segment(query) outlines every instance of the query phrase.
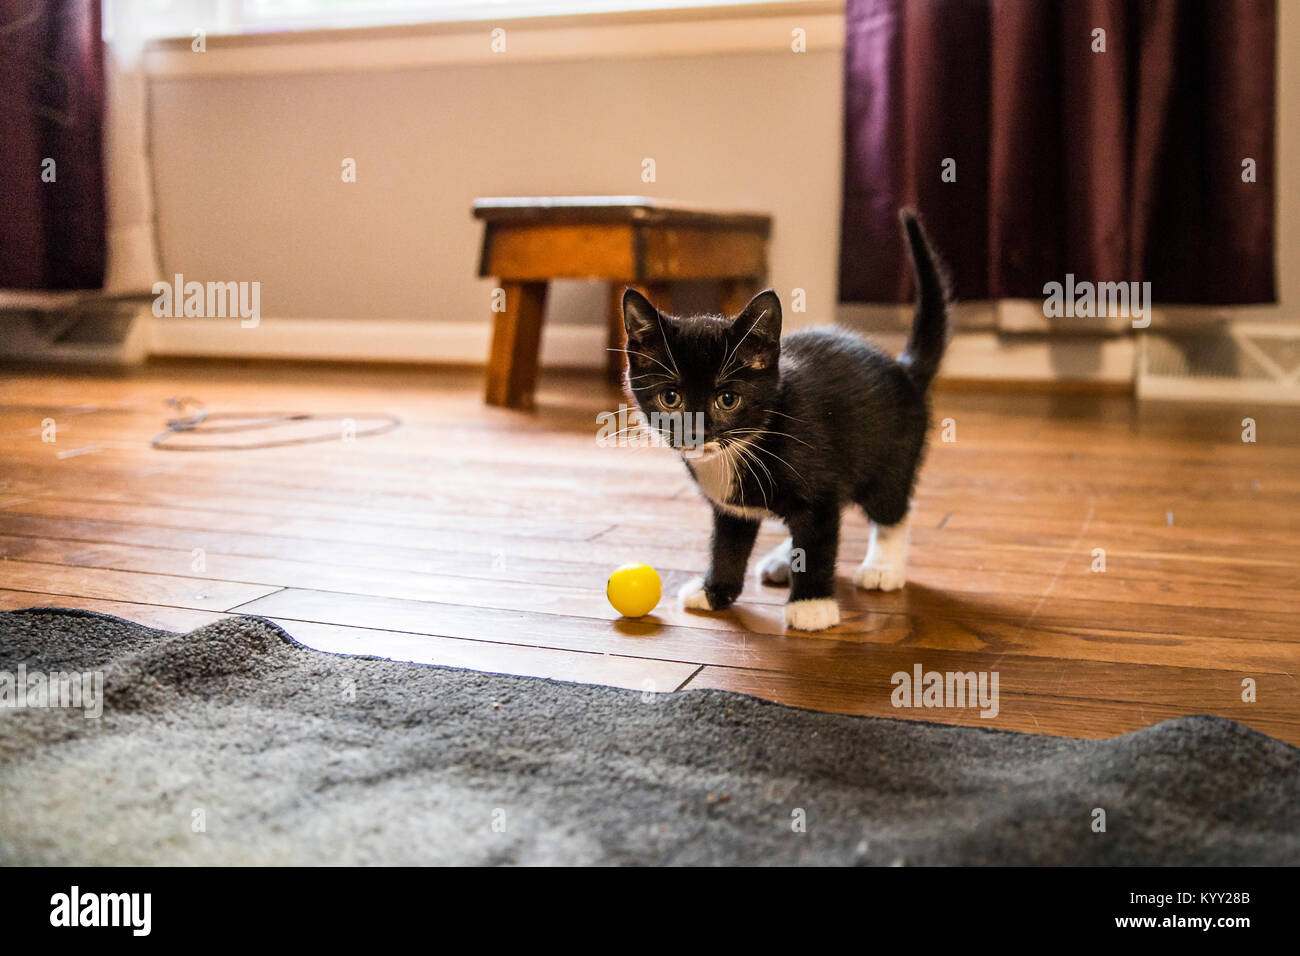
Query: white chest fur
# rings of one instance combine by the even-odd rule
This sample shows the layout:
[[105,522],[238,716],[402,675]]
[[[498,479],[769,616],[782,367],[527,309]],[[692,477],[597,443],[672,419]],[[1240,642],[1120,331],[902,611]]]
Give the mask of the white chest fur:
[[761,519],[770,516],[770,512],[762,508],[749,507],[728,503],[736,490],[737,464],[730,454],[715,454],[707,459],[687,460],[701,491],[721,510],[736,516],[754,519]]
[[729,455],[720,452],[706,459],[688,460],[688,464],[701,491],[716,504],[725,505],[735,489],[735,470]]

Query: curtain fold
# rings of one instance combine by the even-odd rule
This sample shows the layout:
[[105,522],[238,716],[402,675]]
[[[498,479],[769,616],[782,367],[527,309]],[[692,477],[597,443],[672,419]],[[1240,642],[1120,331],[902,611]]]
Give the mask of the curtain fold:
[[162,275],[156,231],[152,168],[147,129],[147,80],[143,64],[143,29],[149,17],[147,0],[116,0],[105,8],[107,37],[106,66],[105,171],[107,195],[107,256],[104,289],[108,295],[147,294]]
[[[950,264],[957,294],[963,299],[1042,298],[1045,282],[1063,282],[1067,273],[1092,282],[1151,281],[1153,299],[1165,303],[1233,304],[1274,301],[1274,211],[1275,7],[1271,0],[968,0],[847,0],[844,197],[841,236],[840,301],[897,303],[910,297],[910,273],[895,222],[899,206],[916,206]],[[1255,182],[1243,182],[1243,160],[1255,163]],[[945,167],[955,172],[955,182],[943,181]]]
[[0,160],[4,166],[5,187],[0,192],[0,288],[31,290],[98,289],[103,282],[106,255],[103,156],[104,71],[99,2],[92,0],[0,0]]

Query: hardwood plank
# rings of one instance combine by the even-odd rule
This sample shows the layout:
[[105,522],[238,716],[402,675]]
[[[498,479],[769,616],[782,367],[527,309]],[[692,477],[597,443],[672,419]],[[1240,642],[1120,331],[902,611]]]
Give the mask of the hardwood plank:
[[[584,544],[580,560],[561,559],[566,543],[496,537],[464,542],[465,551],[333,543],[327,548],[310,548],[303,540],[266,535],[192,531],[90,520],[66,521],[0,512],[0,532],[19,540],[48,539],[46,544],[28,543],[10,554],[50,554],[54,539],[78,542],[131,544],[179,551],[152,566],[135,559],[129,569],[188,570],[196,547],[205,550],[210,557],[223,555],[305,561],[308,568],[331,563],[353,571],[354,576],[343,575],[344,590],[356,591],[363,580],[374,580],[376,571],[389,570],[413,574],[477,577],[493,583],[484,602],[493,604],[491,588],[500,582],[588,588],[600,613],[607,613],[596,593],[610,568],[627,558],[629,551]],[[956,595],[916,586],[898,594],[863,595],[844,585],[844,603],[880,612],[954,620],[985,618],[994,627],[1013,632],[1032,617],[1038,629],[1105,633],[1108,618],[1126,621],[1126,632],[1134,635],[1221,638],[1245,635],[1257,640],[1299,640],[1293,614],[1241,609],[1213,613],[1194,608],[1149,606],[1129,603],[1053,599],[1042,604],[1038,596],[957,599]],[[669,582],[665,593],[703,564],[704,554],[685,555],[663,548],[661,561],[641,548],[634,554],[651,558]],[[750,583],[741,605],[780,605],[786,592],[773,588],[759,588]],[[328,575],[279,583],[308,582],[308,587],[327,588]],[[847,579],[854,566],[851,562],[841,564],[840,577]],[[394,580],[400,597],[406,585],[400,576]],[[778,633],[779,619],[773,614],[770,627]],[[97,552],[80,550],[78,561]],[[433,579],[416,578],[417,588]]]
[[103,569],[7,560],[0,563],[0,589],[63,595],[206,610],[227,610],[277,591],[279,587],[233,583],[152,573],[140,573]]
[[[436,574],[427,567],[412,571],[335,565],[296,558],[255,558],[189,549],[84,543],[53,538],[37,539],[0,535],[0,557],[34,562],[183,576],[250,584],[263,584],[351,594],[605,619],[611,615],[599,584],[605,569],[592,570],[563,582],[513,581],[483,568],[480,577]],[[749,633],[779,635],[785,632],[779,606],[785,593],[775,588],[755,588],[759,596],[745,595],[732,616],[692,613],[668,599],[656,609],[655,617],[660,623],[725,631],[736,631],[735,615],[743,615]],[[959,622],[972,616],[949,607],[935,615],[923,615],[905,604],[894,617],[917,634],[933,618],[945,626],[938,642],[951,642],[953,633],[965,633],[981,645],[1032,653],[1023,649],[1028,620],[1016,621],[984,612],[986,623],[977,631],[966,631]],[[1059,644],[1078,633],[1091,636],[1093,642],[1123,643],[1128,654],[1136,647],[1177,645],[1165,653],[1178,660],[1196,659],[1239,630],[1228,630],[1207,638],[1130,630],[1121,638],[1080,623],[1055,629],[1058,651],[1072,657]],[[826,635],[841,640],[875,641],[888,612],[843,580],[840,585],[845,621]],[[1253,636],[1260,640],[1291,640],[1290,619],[1281,620],[1282,635]],[[668,577],[667,594],[684,581],[686,572]],[[1229,654],[1247,649],[1239,645],[1226,649]],[[1224,625],[1240,629],[1239,620]],[[1085,606],[1095,612],[1095,601]]]
[[[516,550],[501,541],[537,537],[538,543],[519,542],[522,553],[541,551],[559,556],[591,554],[618,564],[633,556],[653,564],[686,570],[697,566],[707,548],[707,517],[674,528],[672,547],[658,529],[591,519],[563,521],[545,514],[493,515],[413,512],[404,523],[399,512],[353,510],[354,521],[346,508],[278,507],[273,500],[205,496],[206,509],[195,507],[193,497],[168,493],[145,496],[147,503],[18,496],[0,501],[0,515],[98,520],[181,529],[237,532],[359,544],[387,542],[398,547],[430,548],[483,554]],[[913,568],[932,572],[931,586],[978,593],[992,590],[1010,594],[1039,594],[1054,580],[1063,586],[1060,596],[1213,607],[1293,607],[1286,594],[1300,582],[1300,563],[1281,548],[1250,550],[1244,542],[1232,556],[1219,557],[1208,541],[1183,535],[1169,542],[1137,541],[1133,547],[1099,534],[1067,541],[1061,536],[1042,536],[1053,544],[1021,545],[1002,539],[980,544],[979,534],[920,528],[913,536]],[[846,521],[840,559],[847,569],[866,551],[867,526],[851,515]],[[1092,572],[1095,547],[1105,548],[1106,572]],[[767,526],[760,548],[783,535],[776,523]],[[934,515],[926,510],[914,518],[918,525]]]
[[280,619],[275,622],[307,646],[330,653],[386,657],[390,659],[489,672],[619,687],[654,693],[672,692],[685,683],[698,668],[690,664],[593,652],[585,653],[416,634]]
[[0,590],[0,610],[14,610],[38,607],[61,607],[94,611],[115,616],[153,628],[182,633],[229,616],[228,614],[159,605],[72,596],[64,594],[52,594],[28,591]]
[[[985,719],[978,708],[901,708],[892,706],[888,686],[868,688],[856,683],[726,667],[705,667],[688,683],[686,690],[727,690],[806,709],[1068,737],[1103,738],[1133,731],[1160,721],[1186,715],[1184,709],[1178,706],[1142,704],[1119,701],[1000,693],[997,716]],[[1214,715],[1227,717],[1282,740],[1300,745],[1300,724],[1291,713],[1285,716],[1253,709],[1248,704],[1217,709]]]
[[1066,662],[1090,661],[1238,671],[1247,676],[1266,674],[1293,675],[1300,651],[1295,643],[1234,638],[1194,638],[1114,632],[1029,629],[1013,624],[998,632],[983,622],[923,618],[917,622],[900,615],[852,612],[838,628],[816,635],[782,634],[781,609],[742,605],[714,615],[672,611],[672,618],[655,613],[638,620],[623,620],[610,608],[602,616],[443,603],[289,588],[242,606],[240,611],[266,616],[577,650],[603,650],[628,656],[647,656],[696,663],[825,674],[867,675],[876,671],[880,646],[903,645],[912,655],[937,651],[984,655],[985,670],[1009,658],[1047,657]]
[[[508,516],[489,519],[472,515],[433,515],[423,522],[414,516],[405,524],[383,522],[382,515],[372,521],[347,522],[323,517],[298,518],[255,506],[253,511],[224,510],[218,507],[139,506],[108,501],[47,498],[25,498],[10,504],[11,509],[21,514],[54,515],[130,521],[180,529],[241,531],[253,534],[266,533],[324,542],[387,543],[416,547],[433,539],[435,535],[454,534],[508,533],[524,537],[534,534],[550,540],[563,539],[576,543],[611,527],[599,521],[577,521],[558,527],[542,519],[516,520]],[[205,505],[220,505],[222,498],[201,499]]]
[[[430,530],[409,545],[413,547],[438,547],[485,554],[501,550],[504,539],[518,540],[518,548],[556,555],[575,550],[600,555],[598,560],[623,560],[630,550],[649,555],[666,567],[691,568],[707,550],[707,514],[704,504],[692,502],[668,544],[662,531],[628,523],[605,523],[597,515],[589,521],[545,521],[542,509],[510,515],[472,515],[472,505],[445,516],[413,513],[404,524],[399,511],[388,515],[387,509],[298,507],[249,488],[243,499],[256,498],[259,503],[241,507],[240,499],[211,496],[203,503],[228,503],[224,511],[197,507],[198,496],[142,492],[98,498],[66,498],[51,494],[0,497],[0,520],[42,519],[97,522],[101,529],[120,524],[267,535],[271,526],[261,517],[277,518],[277,534],[288,517],[331,518],[336,520],[303,527],[300,538],[343,543],[358,536],[349,530],[352,525],[375,525],[374,534],[384,536],[392,526]],[[962,514],[939,514],[919,504],[913,518],[914,555],[918,564],[972,571],[990,563],[1009,571],[1055,570],[1072,548],[1078,554],[1072,568],[1090,570],[1093,558],[1089,544],[1105,544],[1108,573],[1153,571],[1203,576],[1204,581],[1223,580],[1224,575],[1247,575],[1256,583],[1271,575],[1272,583],[1288,587],[1300,562],[1300,549],[1273,541],[1283,535],[1205,535],[1180,529],[1141,529],[1110,525],[1083,542],[1076,528],[1046,526],[1037,534],[1019,526],[1009,529],[962,528]],[[865,551],[868,529],[861,516],[848,512],[845,517],[841,554],[846,566]],[[784,536],[780,523],[768,522],[760,539],[760,548]],[[241,529],[230,528],[229,514],[247,517]]]
[[[467,452],[445,461],[409,454],[392,481],[383,473],[366,480],[383,461],[373,445],[349,453],[323,471],[338,487],[321,487],[321,465],[299,472],[289,463],[239,482],[235,471],[195,476],[198,484],[214,494],[276,504],[301,500],[303,487],[319,489],[320,498],[299,502],[305,506],[348,505],[355,512],[356,488],[366,487],[366,499],[378,509],[405,510],[417,519],[425,512],[469,504],[481,513],[518,512],[527,505],[556,514],[582,495],[595,496],[594,503],[623,503],[623,510],[612,510],[624,523],[649,526],[653,518],[704,514],[683,469],[662,449],[596,448],[594,415],[589,436],[577,441],[550,436],[544,444],[552,452],[529,455],[530,469],[504,471],[488,457],[481,461]],[[1202,498],[1223,495],[1228,476],[1218,477],[1192,500],[1182,491],[1172,497],[1151,486],[1079,499],[1065,494],[1059,485],[1020,488],[1001,498],[970,478],[959,484],[950,475],[943,483],[924,477],[917,496],[922,516],[956,514],[954,529],[976,525],[1031,534],[1040,527],[1058,534],[1077,533],[1091,509],[1089,528],[1109,537],[1125,530],[1170,539],[1224,534],[1230,545],[1252,539],[1256,548],[1296,550],[1295,523],[1287,509],[1297,495],[1289,489],[1232,491],[1228,501],[1208,505]],[[107,482],[101,494],[113,495],[175,492],[175,455],[158,455],[168,471],[113,468],[116,455],[111,449],[81,461],[36,463],[22,454],[11,459],[7,493],[29,496],[75,488],[77,479],[91,473],[122,477],[133,473],[141,482],[138,490]],[[526,500],[522,493],[489,501],[473,501],[488,481],[517,492],[548,489],[558,493],[555,500]],[[484,444],[476,435],[456,435],[456,443]],[[969,508],[971,492],[980,494],[980,508]],[[655,505],[655,512],[626,507],[643,503]],[[1166,520],[1171,510],[1176,518],[1173,527]],[[1024,504],[1024,498],[1041,499],[1041,503]]]

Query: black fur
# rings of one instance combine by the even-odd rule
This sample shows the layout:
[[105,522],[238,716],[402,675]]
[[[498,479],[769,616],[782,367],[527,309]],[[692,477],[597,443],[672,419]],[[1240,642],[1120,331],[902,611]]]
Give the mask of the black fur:
[[899,358],[900,364],[907,368],[919,388],[924,391],[935,376],[946,345],[947,333],[946,313],[949,294],[947,283],[937,263],[929,242],[919,222],[910,210],[903,210],[900,215],[907,241],[917,287],[917,298],[912,330],[906,348]]
[[[904,210],[901,217],[918,285],[916,315],[907,348],[897,361],[845,329],[827,328],[800,331],[780,339],[781,304],[772,290],[760,293],[735,320],[717,316],[675,317],[662,315],[638,292],[628,289],[623,301],[629,363],[628,386],[644,414],[674,412],[661,403],[666,389],[674,389],[682,400],[676,412],[704,413],[704,442],[718,442],[740,459],[736,489],[723,503],[715,502],[711,566],[705,578],[705,591],[714,610],[729,605],[739,596],[761,517],[756,512],[736,513],[732,508],[761,509],[783,519],[804,559],[792,568],[790,601],[831,597],[842,507],[855,502],[878,525],[895,525],[905,517],[924,448],[929,416],[926,391],[938,368],[946,342],[947,286],[927,240],[914,215]],[[730,412],[714,401],[725,390],[740,396],[740,405]],[[687,465],[698,482],[700,465],[687,458]]]

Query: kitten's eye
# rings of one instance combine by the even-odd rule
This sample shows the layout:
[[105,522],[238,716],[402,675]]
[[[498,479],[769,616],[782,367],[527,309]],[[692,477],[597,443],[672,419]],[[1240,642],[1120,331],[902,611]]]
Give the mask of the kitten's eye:
[[734,410],[740,403],[740,395],[730,391],[725,391],[718,394],[715,401],[718,408],[727,411]]
[[659,397],[660,402],[665,408],[672,409],[679,408],[682,404],[682,397],[680,393],[674,389],[669,388],[660,392]]

